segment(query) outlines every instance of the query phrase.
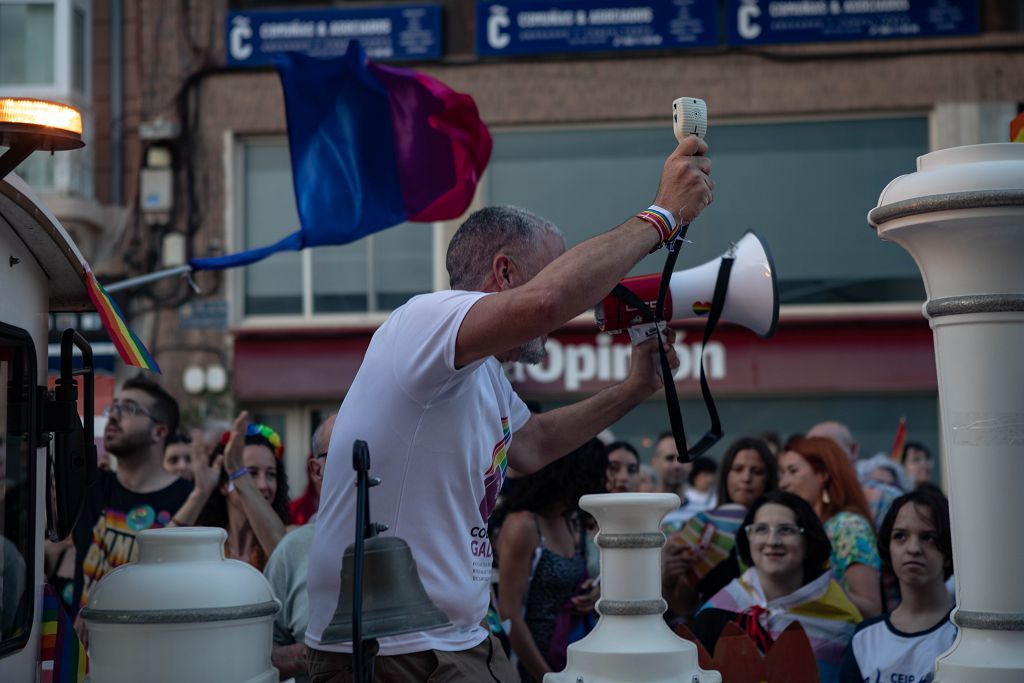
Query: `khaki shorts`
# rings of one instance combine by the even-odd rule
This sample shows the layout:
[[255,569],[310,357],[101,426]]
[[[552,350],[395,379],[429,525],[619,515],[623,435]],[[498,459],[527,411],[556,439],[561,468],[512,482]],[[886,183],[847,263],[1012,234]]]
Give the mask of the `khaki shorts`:
[[[448,652],[433,650],[393,656],[377,656],[374,662],[374,683],[416,683],[421,682],[442,683],[519,683],[520,678],[510,663],[497,639],[492,635],[480,644],[468,650],[456,652]],[[311,683],[353,683],[352,656],[346,653],[336,653],[307,648],[307,665]]]

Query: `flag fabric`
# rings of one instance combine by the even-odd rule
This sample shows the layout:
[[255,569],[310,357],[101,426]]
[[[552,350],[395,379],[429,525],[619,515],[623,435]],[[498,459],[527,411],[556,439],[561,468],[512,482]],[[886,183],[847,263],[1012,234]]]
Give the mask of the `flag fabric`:
[[159,367],[145,346],[128,326],[118,306],[98,281],[90,270],[86,270],[87,292],[100,317],[101,321],[114,344],[121,358],[126,364],[160,373]]
[[795,621],[800,623],[806,634],[817,661],[821,681],[837,681],[842,657],[862,616],[833,577],[831,569],[788,595],[768,601],[755,568],[749,568],[712,597],[699,611],[718,609],[741,615],[748,615],[773,642],[778,640],[784,631]]
[[376,64],[368,60],[359,42],[351,41],[344,57],[326,61],[290,52],[276,63],[284,92],[295,199],[302,229],[269,246],[223,257],[193,259],[189,262],[196,270],[228,268],[252,263],[279,251],[345,244],[406,221],[427,222],[457,218],[467,209],[492,151],[492,139],[471,97],[456,92],[433,77],[407,69]]
[[1024,142],[1024,113],[1020,113],[1010,122],[1010,142]]
[[61,605],[61,601],[54,588],[48,584],[44,584],[40,660],[40,675],[39,679],[41,683],[81,683],[89,670],[89,661],[85,648],[75,632],[71,619]]
[[901,461],[906,439],[906,418],[901,416],[894,440],[891,452],[891,458],[897,462]]

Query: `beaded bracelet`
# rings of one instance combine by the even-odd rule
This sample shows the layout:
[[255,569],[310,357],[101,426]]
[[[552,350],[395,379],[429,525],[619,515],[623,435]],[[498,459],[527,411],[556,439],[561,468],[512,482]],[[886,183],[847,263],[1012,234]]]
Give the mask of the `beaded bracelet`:
[[679,225],[674,216],[670,211],[657,205],[651,205],[651,206],[637,214],[636,217],[652,225],[657,231],[659,236],[659,240],[658,244],[653,251],[672,242],[672,241],[679,232]]
[[234,481],[249,473],[248,467],[243,467],[231,474],[228,478],[228,491],[229,493],[235,490]]

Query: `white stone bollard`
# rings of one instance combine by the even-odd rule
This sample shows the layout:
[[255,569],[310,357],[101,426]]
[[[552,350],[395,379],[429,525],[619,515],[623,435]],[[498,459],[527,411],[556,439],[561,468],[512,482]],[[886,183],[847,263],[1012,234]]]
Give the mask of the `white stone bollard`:
[[585,495],[580,501],[580,506],[595,517],[599,526],[597,544],[601,550],[601,598],[597,605],[600,618],[596,628],[583,639],[569,646],[565,671],[545,675],[543,683],[722,683],[720,674],[698,669],[696,646],[672,633],[661,616],[667,607],[661,595],[661,550],[666,538],[660,530],[660,521],[666,513],[679,507],[681,500],[674,494],[635,493]]
[[223,547],[227,536],[223,529],[190,527],[149,530],[139,533],[139,561],[115,569],[97,584],[82,612],[89,634],[90,672],[86,683],[160,683],[164,682],[217,683],[228,681],[247,683],[278,683],[278,673],[271,663],[273,618],[279,607],[266,580],[258,570],[240,561],[224,559]]
[[941,416],[945,479],[950,494],[957,604],[953,617],[960,630],[953,647],[936,661],[936,683],[1018,683],[1024,680],[1024,584],[1020,579],[1024,556],[1024,533],[1021,528],[1021,492],[1024,488],[1024,144],[1000,143],[947,149],[919,157],[917,172],[892,180],[867,218],[882,239],[897,243],[913,256],[923,276],[928,298],[924,311],[934,332]]

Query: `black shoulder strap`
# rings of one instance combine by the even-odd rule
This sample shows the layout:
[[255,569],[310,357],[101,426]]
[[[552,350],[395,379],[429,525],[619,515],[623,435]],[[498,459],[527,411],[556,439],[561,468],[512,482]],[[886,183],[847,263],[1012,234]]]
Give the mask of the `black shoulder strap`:
[[[659,360],[670,424],[680,461],[687,462],[705,452],[723,436],[721,422],[707,380],[703,360],[704,350],[720,318],[726,298],[732,265],[736,259],[726,255],[721,261],[702,344],[700,376],[701,390],[711,423],[710,428],[693,448],[688,448],[682,414],[671,366],[668,361],[663,335],[658,334]],[[636,309],[645,320],[652,323],[664,319],[664,310],[670,282],[681,247],[689,226],[683,226],[678,237],[669,248],[662,274],[655,310],[652,316],[649,306],[632,291],[619,283],[613,290],[612,294]]]

